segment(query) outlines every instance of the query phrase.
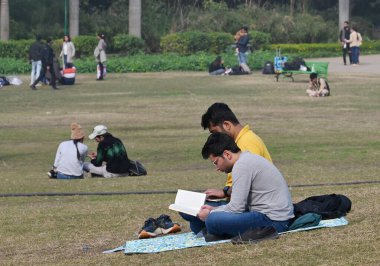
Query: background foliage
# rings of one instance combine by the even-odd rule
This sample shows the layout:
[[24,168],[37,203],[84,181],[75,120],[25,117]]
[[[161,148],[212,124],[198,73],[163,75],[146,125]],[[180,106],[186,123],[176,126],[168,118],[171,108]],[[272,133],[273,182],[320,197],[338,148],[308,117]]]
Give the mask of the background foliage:
[[[251,31],[257,31],[269,34],[271,43],[303,43],[336,42],[338,34],[338,1],[323,0],[319,1],[295,1],[294,12],[290,12],[290,1],[285,0],[262,0],[258,1],[236,0],[220,0],[216,1],[208,0],[201,1],[197,0],[142,0],[142,37],[146,45],[146,50],[152,52],[160,51],[160,40],[165,35],[190,31],[215,32],[222,32],[233,34],[243,25],[247,25]],[[32,39],[37,34],[56,39],[61,38],[63,34],[64,12],[64,1],[39,0],[38,4],[31,0],[9,0],[11,25],[10,34],[12,39]],[[80,0],[80,34],[93,36],[99,32],[105,33],[109,44],[113,45],[113,37],[119,34],[128,34],[128,0]],[[351,0],[351,20],[366,39],[377,39],[380,35],[380,22],[377,17],[380,12],[380,2],[376,0],[361,1],[357,0]]]

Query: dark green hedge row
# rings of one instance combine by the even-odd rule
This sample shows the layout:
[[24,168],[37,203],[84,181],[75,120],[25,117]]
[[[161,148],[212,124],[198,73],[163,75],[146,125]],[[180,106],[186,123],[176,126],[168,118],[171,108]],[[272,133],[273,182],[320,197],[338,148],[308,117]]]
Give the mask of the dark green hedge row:
[[[125,55],[129,55],[138,53],[146,50],[145,42],[139,38],[124,34],[120,34],[113,37],[111,41],[106,40],[108,45],[107,52],[116,53],[120,53]],[[6,42],[0,42],[0,57],[3,58],[7,57],[10,58],[24,59],[27,60],[29,48],[34,41],[35,40],[11,40]],[[75,43],[76,53],[76,57],[85,57],[92,56],[94,50],[98,42],[97,38],[94,36],[78,36],[71,39]],[[53,40],[52,46],[57,56],[60,54],[63,41],[62,39]]]
[[[160,45],[162,52],[167,53],[177,53],[181,55],[188,55],[199,52],[206,52],[214,54],[218,54],[223,52],[227,52],[233,48],[234,44],[233,36],[231,34],[220,32],[214,32],[208,33],[193,31],[191,32],[175,33],[162,37]],[[270,35],[266,33],[256,31],[252,31],[249,33],[250,39],[250,45],[253,50],[262,48],[262,46],[269,45],[270,41]]]

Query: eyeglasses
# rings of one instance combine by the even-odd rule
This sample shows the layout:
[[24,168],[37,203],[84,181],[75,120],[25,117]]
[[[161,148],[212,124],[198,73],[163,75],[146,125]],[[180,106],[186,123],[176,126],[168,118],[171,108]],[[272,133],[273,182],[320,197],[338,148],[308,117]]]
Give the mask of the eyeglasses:
[[220,157],[219,155],[214,161],[211,162],[216,166]]

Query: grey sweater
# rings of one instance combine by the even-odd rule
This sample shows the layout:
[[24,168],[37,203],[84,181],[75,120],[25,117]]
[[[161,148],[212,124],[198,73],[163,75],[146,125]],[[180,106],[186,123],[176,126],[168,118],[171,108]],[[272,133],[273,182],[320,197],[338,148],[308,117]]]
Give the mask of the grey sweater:
[[221,206],[211,212],[221,211],[239,213],[250,211],[257,211],[264,214],[274,221],[285,221],[294,217],[293,210],[293,206],[290,193],[286,182],[279,170],[270,162],[261,156],[253,154],[249,152],[242,152],[239,158],[234,165],[232,171],[233,181],[231,199],[227,205]]

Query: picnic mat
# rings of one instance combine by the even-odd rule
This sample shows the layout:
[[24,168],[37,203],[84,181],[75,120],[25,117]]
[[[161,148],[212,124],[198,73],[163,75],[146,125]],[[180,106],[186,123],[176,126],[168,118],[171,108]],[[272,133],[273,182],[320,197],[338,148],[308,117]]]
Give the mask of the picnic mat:
[[[126,254],[156,253],[161,252],[189,248],[193,247],[208,246],[223,243],[230,242],[230,240],[224,240],[212,242],[206,242],[203,237],[196,237],[196,235],[191,232],[189,233],[174,234],[155,238],[126,241],[124,245],[111,250],[104,251],[105,254],[122,251]],[[321,228],[341,226],[349,224],[345,217],[333,219],[327,220],[321,220],[318,225],[306,228],[302,228],[282,233],[282,234],[303,231],[316,229]]]

